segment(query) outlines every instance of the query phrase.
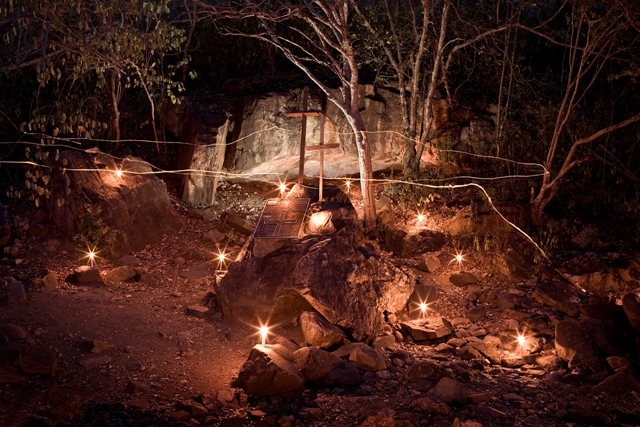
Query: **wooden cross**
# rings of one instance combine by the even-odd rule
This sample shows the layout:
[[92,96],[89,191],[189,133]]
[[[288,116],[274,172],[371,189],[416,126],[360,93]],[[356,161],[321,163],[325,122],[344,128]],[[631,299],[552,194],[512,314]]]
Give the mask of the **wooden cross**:
[[285,219],[286,217],[286,212],[285,212],[281,214],[279,219],[274,219],[266,220],[264,221],[264,225],[276,225],[275,229],[274,230],[273,236],[277,236],[280,230],[283,225],[292,224],[296,224],[298,220],[294,219],[290,219],[290,220]]
[[[341,145],[337,143],[328,144],[324,144],[324,122],[325,116],[323,112],[319,110],[307,110],[308,104],[309,89],[306,85],[304,89],[302,110],[287,113],[287,117],[302,117],[302,126],[300,152],[300,160],[299,167],[298,184],[303,184],[304,166],[304,156],[306,151],[320,151],[319,182],[319,201],[323,200],[323,173],[324,151],[326,149],[338,148]],[[320,140],[319,145],[311,146],[306,147],[306,129],[307,117],[320,117]]]

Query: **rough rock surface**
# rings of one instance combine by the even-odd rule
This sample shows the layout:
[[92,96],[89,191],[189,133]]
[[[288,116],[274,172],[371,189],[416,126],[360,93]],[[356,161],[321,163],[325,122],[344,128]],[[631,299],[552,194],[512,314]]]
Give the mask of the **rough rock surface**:
[[74,269],[74,274],[75,284],[79,286],[97,286],[104,285],[104,282],[98,268],[94,266],[81,266]]
[[208,207],[214,205],[216,200],[216,192],[220,176],[216,173],[206,173],[210,171],[221,171],[224,160],[227,137],[231,126],[228,116],[222,111],[218,111],[215,105],[195,99],[186,99],[183,103],[177,104],[164,103],[160,111],[166,121],[167,129],[176,137],[186,144],[181,144],[179,148],[177,169],[182,170],[191,170],[186,174],[182,174],[179,189],[179,194],[184,202],[190,207]]
[[306,341],[309,345],[324,348],[330,348],[348,342],[345,334],[341,329],[331,324],[321,317],[317,312],[302,312],[299,318],[299,321],[301,329]]
[[281,345],[269,346],[256,345],[251,351],[247,360],[239,372],[236,385],[244,389],[246,393],[253,395],[264,395],[279,394],[294,390],[303,386],[305,378],[293,362],[293,355]]
[[[95,221],[100,220],[103,226],[109,227],[110,231],[109,235],[117,237],[108,242],[108,247],[97,248],[101,251],[101,256],[111,256],[115,257],[144,249],[146,245],[159,242],[164,234],[175,232],[183,226],[183,222],[171,204],[164,181],[147,172],[152,172],[151,165],[139,159],[127,156],[119,165],[110,157],[100,153],[93,154],[75,151],[68,151],[60,154],[60,158],[68,160],[66,178],[54,175],[50,208],[53,222],[59,230],[70,236],[78,232],[78,228],[88,212]],[[120,169],[124,172],[119,179],[115,174],[115,169]],[[60,198],[65,198],[65,203],[60,207],[56,201]],[[91,172],[81,171],[87,169],[95,170]],[[67,189],[71,190],[67,196]]]
[[313,381],[317,381],[325,377],[329,372],[335,368],[344,366],[344,362],[340,358],[333,354],[316,347],[303,347],[296,351],[293,355],[295,363],[299,370],[309,379]]
[[565,313],[570,316],[577,316],[582,294],[575,286],[563,281],[547,281],[539,284],[532,296],[539,301],[551,307],[553,307]]
[[250,258],[231,264],[228,272],[219,285],[218,296],[221,309],[225,315],[249,322],[270,318],[275,322],[296,316],[312,307],[332,324],[339,326],[350,333],[358,340],[374,337],[381,324],[381,315],[386,310],[392,314],[402,310],[414,286],[412,279],[392,264],[372,256],[367,259],[354,245],[354,234],[341,231],[332,236],[309,236],[290,246],[279,249],[260,258]]

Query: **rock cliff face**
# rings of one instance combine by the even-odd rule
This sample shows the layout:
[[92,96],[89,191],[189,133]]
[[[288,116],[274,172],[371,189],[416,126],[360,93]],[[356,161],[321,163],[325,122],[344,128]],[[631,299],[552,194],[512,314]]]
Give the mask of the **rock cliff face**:
[[213,105],[188,102],[179,105],[163,106],[163,115],[167,129],[185,144],[180,146],[177,169],[187,171],[181,175],[180,196],[190,207],[207,207],[213,205],[225,155],[225,151],[230,124],[226,114],[222,113]]
[[[182,199],[192,206],[211,206],[215,201],[215,188],[223,157],[225,171],[252,177],[272,180],[297,177],[300,148],[301,118],[288,118],[286,112],[302,109],[302,87],[263,95],[236,99],[231,106],[223,108],[216,105],[216,100],[201,101],[189,100],[179,106],[168,106],[162,110],[166,125],[170,132],[187,144],[180,147],[179,168],[204,171],[188,173],[182,185]],[[360,88],[360,108],[370,142],[374,170],[383,170],[401,162],[404,145],[402,113],[399,96],[394,91],[363,84]],[[480,154],[490,154],[494,135],[494,124],[486,106],[451,106],[446,99],[435,99],[433,129],[437,137],[434,141],[438,148],[449,148]],[[358,173],[357,149],[352,131],[344,115],[333,103],[326,101],[318,89],[311,89],[308,109],[325,111],[324,143],[339,143],[340,147],[324,151],[324,177],[340,177]],[[319,164],[319,150],[305,153],[305,177],[312,179],[318,176]],[[320,119],[311,116],[307,121],[306,145],[318,145],[320,137]],[[423,162],[438,162],[438,155],[425,150]]]
[[[183,226],[182,220],[172,206],[164,182],[153,175],[149,164],[139,159],[131,157],[126,158],[117,166],[112,157],[98,153],[72,152],[62,152],[60,157],[67,160],[67,171],[65,175],[54,176],[53,189],[50,208],[52,222],[64,233],[71,236],[79,232],[79,226],[88,214],[96,226],[100,223],[109,229],[109,235],[105,236],[105,242],[109,242],[108,247],[100,247],[100,256],[117,256],[142,250],[146,245],[159,242],[163,234],[175,232]],[[118,177],[115,172],[118,168],[122,170],[122,176]],[[60,198],[64,198],[64,204],[56,202]]]

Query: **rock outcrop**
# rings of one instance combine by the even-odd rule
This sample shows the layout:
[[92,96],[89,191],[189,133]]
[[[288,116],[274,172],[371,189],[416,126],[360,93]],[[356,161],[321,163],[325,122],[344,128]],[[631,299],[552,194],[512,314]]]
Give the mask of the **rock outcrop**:
[[[164,234],[176,232],[184,224],[170,202],[165,183],[153,175],[151,165],[137,158],[127,157],[118,165],[113,158],[99,152],[95,153],[68,151],[60,154],[61,159],[66,160],[66,174],[54,176],[50,208],[53,224],[66,235],[71,236],[79,232],[80,224],[84,222],[86,227],[101,227],[108,230],[107,235],[112,237],[108,242],[105,238],[105,247],[98,248],[101,257],[110,256],[116,257],[131,252],[142,250],[146,245],[159,242]],[[122,171],[121,177],[116,174],[117,169]],[[87,225],[87,217],[91,223]]]
[[[332,227],[336,232],[329,234],[311,234],[300,240],[289,240],[268,250],[264,248],[260,249],[259,254],[231,264],[227,273],[221,281],[217,294],[222,311],[227,316],[255,324],[260,321],[278,322],[287,319],[293,319],[306,311],[316,311],[332,325],[338,326],[359,340],[374,339],[384,316],[384,312],[395,313],[403,310],[414,288],[415,280],[386,259],[371,253],[362,247],[362,233],[357,221],[357,215],[347,196],[336,187],[327,192],[325,200],[311,205],[310,211],[331,212]],[[317,200],[317,194],[296,186],[287,197],[309,197],[312,201]],[[254,242],[256,247],[263,242],[258,239]]]
[[197,102],[196,100],[187,100],[179,105],[164,104],[161,113],[165,120],[166,127],[172,134],[183,142],[178,151],[178,162],[177,169],[190,171],[180,175],[181,183],[178,189],[182,200],[190,207],[208,207],[215,204],[216,192],[225,157],[225,151],[228,135],[233,127],[227,115],[213,104]]

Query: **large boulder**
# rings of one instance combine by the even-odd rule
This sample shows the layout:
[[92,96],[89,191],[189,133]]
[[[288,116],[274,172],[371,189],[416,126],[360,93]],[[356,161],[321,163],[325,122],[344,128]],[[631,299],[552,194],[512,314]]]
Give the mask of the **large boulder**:
[[[107,236],[116,237],[102,242],[107,247],[99,247],[100,255],[116,257],[127,253],[140,251],[147,245],[159,242],[164,234],[174,233],[183,226],[182,220],[173,207],[169,198],[165,183],[153,175],[151,165],[137,158],[128,157],[117,164],[113,158],[98,152],[67,151],[60,154],[61,159],[66,162],[67,173],[54,175],[53,181],[50,210],[53,221],[59,230],[70,236],[81,232],[81,225],[86,228],[103,228],[95,232],[107,231]],[[114,171],[122,170],[122,174],[119,178]]]
[[395,313],[404,309],[407,300],[413,291],[414,280],[386,259],[374,256],[366,257],[353,243],[359,243],[359,237],[346,228],[332,236],[309,236],[259,258],[248,258],[230,265],[227,273],[221,282],[217,293],[221,309],[226,316],[253,323],[266,319],[276,322],[294,318],[304,311],[308,311],[312,308],[323,316],[329,323],[339,326],[358,340],[373,339],[382,323],[385,311]]

